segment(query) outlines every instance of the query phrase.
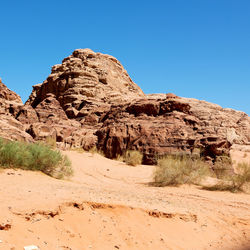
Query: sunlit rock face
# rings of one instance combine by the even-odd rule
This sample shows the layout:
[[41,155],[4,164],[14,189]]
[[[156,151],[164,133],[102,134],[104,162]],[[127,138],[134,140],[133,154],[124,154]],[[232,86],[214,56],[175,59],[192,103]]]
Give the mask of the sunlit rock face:
[[115,104],[122,103],[126,103],[138,98],[145,98],[145,94],[142,91],[131,79],[126,71],[117,59],[111,56],[93,52],[91,49],[79,49],[74,51],[71,55],[63,60],[61,64],[53,66],[51,73],[43,83],[33,86],[33,91],[24,106],[17,115],[17,119],[25,125],[27,131],[32,135],[35,140],[42,140],[49,136],[55,138],[59,143],[67,148],[71,146],[89,148],[96,146],[97,142],[97,137],[95,133],[101,126],[100,119],[102,115],[109,111],[110,107]]
[[229,151],[232,144],[249,144],[250,140],[250,118],[245,113],[229,109],[224,109],[215,104],[188,98],[181,98],[170,94],[162,95],[148,95],[147,98],[133,101],[125,105],[121,105],[113,106],[111,109],[101,121],[103,123],[102,128],[98,130],[98,145],[105,153],[108,157],[114,158],[123,153],[127,148],[142,151],[144,155],[144,163],[155,164],[157,157],[167,154],[179,154],[177,153],[192,154],[199,151],[207,159],[213,161],[220,155],[229,155]]
[[25,131],[24,127],[21,122],[15,119],[16,115],[19,111],[23,105],[23,104],[20,97],[14,92],[10,90],[2,83],[1,78],[0,80],[0,137],[5,139],[12,140],[20,140],[31,141],[33,140],[31,136],[27,133]]
[[63,60],[62,64],[53,66],[51,73],[47,79],[42,84],[34,86],[33,92],[27,102],[34,108],[42,101],[46,98],[49,93],[54,95],[65,112],[68,118],[80,118],[77,120],[80,120],[94,110],[101,112],[107,110],[110,106],[112,104],[130,101],[139,97],[146,97],[142,91],[131,79],[126,71],[117,59],[111,56],[93,52],[91,49],[78,49],[73,52],[73,54]]
[[96,147],[100,149],[110,158],[115,158],[129,149],[138,150],[144,154],[143,162],[147,164],[155,164],[158,156],[178,153],[191,154],[201,152],[206,159],[213,161],[220,155],[228,155],[231,144],[238,144],[245,145],[250,144],[250,117],[242,112],[229,109],[224,109],[215,104],[188,98],[179,97],[173,94],[157,94],[145,95],[139,87],[134,83],[118,60],[111,56],[93,52],[89,49],[77,49],[71,55],[63,60],[61,64],[53,66],[51,73],[43,83],[33,86],[33,91],[24,106],[19,96],[9,90],[1,83],[0,94],[1,102],[2,125],[1,132],[11,124],[20,132],[12,132],[14,139],[24,138],[34,140],[44,140],[48,137],[54,138],[60,148],[80,147],[86,149]]

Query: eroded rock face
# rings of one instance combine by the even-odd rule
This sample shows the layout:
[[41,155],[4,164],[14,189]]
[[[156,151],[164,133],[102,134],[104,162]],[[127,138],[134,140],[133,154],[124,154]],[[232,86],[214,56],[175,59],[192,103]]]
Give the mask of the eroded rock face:
[[29,105],[25,105],[21,110],[18,115],[18,120],[23,123],[27,132],[37,141],[42,141],[47,139],[45,138],[51,138],[55,140],[61,148],[66,149],[72,147],[82,147],[86,149],[90,149],[96,145],[96,138],[97,138],[94,134],[95,130],[91,127],[86,126],[83,128],[80,122],[73,119],[69,119],[58,101],[53,94],[49,93],[43,101],[38,104],[35,109]]
[[80,49],[74,51],[72,55],[64,59],[62,64],[53,66],[51,73],[47,79],[41,84],[33,86],[33,90],[28,100],[17,116],[17,119],[23,123],[30,134],[37,140],[41,140],[48,136],[57,138],[58,142],[63,142],[65,147],[74,146],[79,146],[88,149],[97,143],[97,138],[94,134],[101,125],[99,121],[101,116],[110,110],[111,105],[118,103],[125,103],[136,98],[145,96],[141,89],[134,83],[118,60],[111,56],[93,52],[91,49]]
[[0,105],[0,110],[1,114],[11,114],[14,116],[19,111],[20,107],[22,107],[23,104],[21,99],[19,95],[18,95],[14,92],[8,89],[5,84],[2,83],[1,78],[0,80],[0,98],[1,102]]
[[23,104],[20,97],[15,93],[7,88],[2,82],[0,78],[0,137],[3,138],[7,139],[20,140],[31,141],[33,140],[31,136],[27,133],[25,131],[24,127],[21,122],[17,121],[15,118],[16,115],[19,111]]
[[22,138],[28,133],[30,137],[37,141],[44,140],[48,137],[54,138],[60,148],[80,147],[85,149],[89,149],[95,146],[104,151],[107,157],[114,158],[131,148],[143,152],[145,164],[154,164],[157,156],[167,154],[180,153],[191,154],[200,150],[205,158],[214,161],[216,157],[224,154],[228,155],[231,144],[238,144],[245,145],[250,144],[250,118],[245,113],[229,109],[224,109],[217,105],[202,101],[179,97],[173,94],[159,94],[145,95],[142,91],[131,79],[118,60],[111,56],[93,52],[88,49],[80,49],[74,51],[72,55],[64,59],[62,64],[53,66],[51,73],[43,83],[33,86],[33,91],[23,107],[19,97],[2,85],[0,89],[0,98],[4,100],[0,107],[5,118],[1,120],[2,126],[0,130],[6,132],[11,124],[18,130],[12,132],[13,137],[22,134]]
[[80,120],[91,113],[97,113],[97,115],[108,110],[111,104],[122,102],[126,102],[136,98],[145,96],[141,89],[134,83],[118,60],[112,56],[96,53],[89,49],[79,49],[74,51],[72,55],[64,59],[62,64],[53,66],[51,73],[47,79],[42,84],[34,86],[33,91],[27,103],[34,108],[45,99],[48,93],[54,94],[55,97],[59,102],[66,114],[68,118],[76,118]]
[[245,113],[227,109],[223,109],[217,105],[193,99],[182,98],[172,95],[149,95],[147,99],[143,99],[137,100],[125,105],[113,106],[109,112],[105,115],[101,121],[103,122],[102,128],[97,131],[99,148],[102,149],[109,158],[115,158],[124,152],[128,149],[140,150],[144,155],[143,163],[150,164],[154,164],[157,156],[176,153],[186,153],[191,154],[198,149],[202,151],[203,156],[214,161],[218,155],[229,155],[230,146],[234,143],[242,144],[246,144],[250,142],[250,119]]

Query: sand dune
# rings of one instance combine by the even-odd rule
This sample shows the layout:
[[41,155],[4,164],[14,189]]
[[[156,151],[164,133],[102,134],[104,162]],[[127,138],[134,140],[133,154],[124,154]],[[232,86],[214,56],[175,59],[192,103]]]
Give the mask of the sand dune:
[[[224,192],[213,192],[201,190],[197,187],[191,186],[157,188],[147,185],[152,180],[153,166],[145,166],[131,167],[120,162],[107,159],[97,154],[79,153],[72,151],[65,152],[71,159],[75,174],[70,180],[56,180],[38,172],[7,170],[0,171],[0,235],[0,249],[23,249],[24,246],[33,244],[38,246],[42,249],[71,249],[75,250],[90,249],[221,249],[247,249],[250,245],[250,202],[249,195],[241,193],[235,194]],[[249,161],[250,153],[244,154],[244,159]],[[240,153],[233,153],[236,158],[243,157]]]

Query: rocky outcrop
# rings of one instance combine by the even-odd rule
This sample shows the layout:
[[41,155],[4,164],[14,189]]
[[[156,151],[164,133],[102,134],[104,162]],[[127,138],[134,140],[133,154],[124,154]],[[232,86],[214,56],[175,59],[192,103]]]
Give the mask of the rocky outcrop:
[[21,122],[17,121],[15,118],[16,115],[19,111],[23,105],[21,99],[17,94],[10,90],[2,83],[1,78],[0,80],[0,137],[3,138],[7,139],[20,140],[31,141],[33,140],[31,136],[27,133],[25,131],[24,127]]
[[8,89],[5,84],[2,83],[2,82],[0,78],[0,101],[1,99],[0,108],[0,113],[3,114],[12,114],[14,117],[18,112],[19,110],[23,105],[22,101],[19,95],[18,95],[14,92]]
[[22,134],[23,139],[27,134],[36,141],[43,140],[49,137],[55,139],[60,148],[80,147],[88,150],[95,146],[100,149],[110,158],[115,158],[129,149],[134,149],[143,152],[143,162],[147,164],[154,164],[157,156],[168,154],[184,153],[188,154],[201,153],[207,160],[215,161],[217,156],[229,154],[229,150],[232,144],[250,145],[250,118],[245,113],[229,109],[224,109],[217,105],[198,100],[179,97],[173,94],[159,94],[145,95],[139,87],[134,83],[118,60],[111,56],[93,52],[94,51],[87,49],[74,50],[73,54],[63,60],[62,64],[53,66],[51,73],[43,83],[33,86],[33,91],[23,107],[19,97],[2,85],[0,89],[0,96],[4,101],[1,107],[6,128],[12,123],[19,132],[13,132],[16,136]]
[[41,140],[47,137],[55,137],[62,147],[79,146],[88,149],[94,146],[97,142],[97,138],[94,134],[101,125],[99,122],[101,116],[110,110],[111,105],[118,103],[125,103],[139,97],[146,97],[141,89],[134,83],[118,60],[111,56],[93,52],[91,49],[80,49],[74,51],[72,55],[64,59],[62,64],[53,66],[51,73],[47,79],[41,84],[33,86],[33,90],[28,100],[17,116],[17,119],[23,123],[30,134],[37,140]]
[[18,115],[18,120],[23,123],[27,132],[37,141],[42,141],[47,139],[45,138],[52,138],[57,142],[59,147],[64,148],[62,149],[73,147],[82,147],[86,149],[89,149],[95,146],[96,142],[96,137],[94,134],[95,130],[91,127],[86,126],[83,128],[80,122],[73,119],[69,119],[61,106],[59,102],[53,94],[49,93],[44,100],[37,105],[36,108],[26,104],[21,110]]
[[64,59],[62,64],[53,66],[51,73],[47,79],[43,83],[33,87],[33,91],[27,103],[34,108],[46,98],[48,93],[52,93],[59,102],[62,108],[65,112],[68,118],[80,120],[92,113],[99,115],[108,110],[111,104],[130,101],[139,97],[143,97],[145,96],[141,89],[134,83],[118,60],[112,56],[96,53],[89,49],[79,49],[74,51],[72,55]]
[[147,99],[143,99],[137,100],[126,105],[113,106],[109,112],[102,119],[103,124],[102,128],[97,131],[99,148],[104,151],[108,157],[114,158],[126,151],[128,149],[140,150],[144,154],[144,163],[150,164],[155,163],[157,156],[176,153],[186,153],[191,154],[199,149],[205,158],[215,160],[218,155],[228,155],[230,147],[233,143],[246,144],[250,142],[250,118],[245,113],[236,111],[229,109],[224,109],[217,105],[206,102],[193,99],[181,98],[169,94],[167,95],[149,95]]

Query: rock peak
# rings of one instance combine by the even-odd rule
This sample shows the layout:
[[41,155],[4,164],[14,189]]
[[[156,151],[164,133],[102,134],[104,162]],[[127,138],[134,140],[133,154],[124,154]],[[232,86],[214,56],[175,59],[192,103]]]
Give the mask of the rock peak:
[[81,53],[90,54],[94,54],[96,53],[92,50],[88,48],[84,48],[86,49],[75,49],[73,53],[74,54]]
[[52,67],[51,73],[45,81],[41,85],[37,85],[33,88],[33,92],[28,101],[34,107],[44,100],[48,93],[54,94],[56,99],[57,99],[69,118],[84,117],[91,106],[91,110],[95,106],[99,108],[100,104],[105,106],[118,103],[125,102],[145,96],[141,89],[132,81],[127,72],[117,59],[111,56],[93,52],[91,49],[77,49],[68,57],[63,60],[62,64],[58,64]]

